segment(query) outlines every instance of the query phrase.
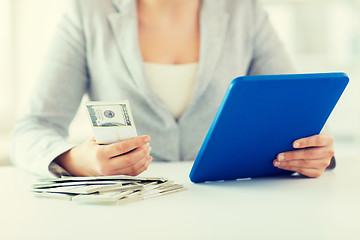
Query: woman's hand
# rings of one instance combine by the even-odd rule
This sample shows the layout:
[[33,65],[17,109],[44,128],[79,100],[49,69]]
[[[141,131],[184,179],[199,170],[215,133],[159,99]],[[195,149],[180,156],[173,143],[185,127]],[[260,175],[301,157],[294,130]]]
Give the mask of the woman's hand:
[[151,140],[149,136],[142,136],[108,145],[98,145],[94,139],[89,139],[80,145],[61,155],[55,160],[58,164],[64,168],[70,173],[75,176],[95,176],[118,175],[127,175],[134,176],[138,175],[147,169],[153,158],[150,156],[151,148],[149,144]]
[[295,150],[278,154],[277,159],[272,163],[277,167],[286,170],[294,171],[306,176],[311,177],[318,177],[322,175],[322,174],[329,165],[334,154],[333,139],[330,135],[326,134],[320,134],[309,137],[300,139],[293,142],[293,147],[298,150]]

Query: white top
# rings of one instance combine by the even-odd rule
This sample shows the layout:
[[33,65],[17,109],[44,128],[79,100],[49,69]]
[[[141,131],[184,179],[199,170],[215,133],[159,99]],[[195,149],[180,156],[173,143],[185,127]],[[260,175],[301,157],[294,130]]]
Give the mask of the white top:
[[188,106],[192,97],[196,80],[198,75],[199,63],[183,64],[175,65],[165,64],[161,64],[149,63],[145,62],[144,65],[145,73],[151,86],[153,90],[169,109],[176,119],[180,118]]

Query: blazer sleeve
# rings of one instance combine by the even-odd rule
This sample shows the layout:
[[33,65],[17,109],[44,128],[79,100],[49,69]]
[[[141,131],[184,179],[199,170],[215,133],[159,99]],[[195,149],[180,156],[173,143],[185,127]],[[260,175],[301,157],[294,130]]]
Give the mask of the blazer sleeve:
[[253,21],[252,25],[253,27],[251,36],[252,42],[252,52],[253,56],[248,70],[248,75],[259,75],[276,74],[293,73],[295,71],[290,58],[278,36],[270,22],[269,18],[262,5],[256,0],[250,2],[253,4],[252,9],[252,14]]
[[48,54],[45,60],[39,81],[32,94],[25,113],[16,123],[12,134],[11,161],[19,167],[38,174],[45,175],[51,175],[49,169],[52,162],[56,157],[74,147],[76,145],[67,141],[68,131],[69,126],[76,113],[82,98],[87,89],[88,81],[88,74],[86,60],[86,53],[85,40],[82,28],[81,18],[77,1],[69,1],[69,7],[58,26]]

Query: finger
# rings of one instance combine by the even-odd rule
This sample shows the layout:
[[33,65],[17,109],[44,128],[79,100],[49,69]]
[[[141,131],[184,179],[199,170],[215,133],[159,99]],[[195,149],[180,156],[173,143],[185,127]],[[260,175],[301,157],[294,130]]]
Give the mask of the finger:
[[148,156],[148,158],[145,164],[140,168],[134,172],[129,174],[131,176],[136,176],[147,170],[149,166],[153,159],[151,156]]
[[320,133],[322,134],[312,136],[305,138],[299,139],[293,142],[293,147],[296,148],[317,147],[315,146],[324,146],[333,144],[333,140],[332,136],[329,135],[324,133]]
[[103,146],[102,151],[102,152],[106,158],[109,158],[121,155],[129,152],[133,150],[150,142],[151,140],[149,136],[141,136],[139,137],[138,137],[127,140],[112,144]]
[[281,169],[297,172],[308,177],[314,178],[316,177],[320,177],[324,171],[325,170],[319,169],[306,168],[290,167],[286,167]]
[[137,163],[134,165],[117,171],[117,174],[123,175],[136,176],[145,171],[152,160],[152,157],[150,156],[146,156]]
[[274,166],[279,167],[277,168],[285,169],[291,167],[293,167],[305,169],[325,169],[329,166],[330,162],[331,161],[323,159],[313,160],[307,160],[302,159],[304,160],[298,160],[281,162],[277,160],[274,160]]
[[112,158],[109,162],[109,167],[114,170],[117,171],[122,169],[133,168],[135,169],[139,167],[139,163],[141,165],[140,161],[143,161],[144,158],[145,160],[147,156],[149,156],[151,150],[149,146],[145,145],[141,147],[139,147],[135,150],[127,154],[126,154]]
[[325,158],[330,158],[334,155],[334,151],[332,147],[314,147],[310,148],[295,150],[278,154],[277,158],[280,162],[285,161],[289,161],[305,159],[312,160],[320,159]]

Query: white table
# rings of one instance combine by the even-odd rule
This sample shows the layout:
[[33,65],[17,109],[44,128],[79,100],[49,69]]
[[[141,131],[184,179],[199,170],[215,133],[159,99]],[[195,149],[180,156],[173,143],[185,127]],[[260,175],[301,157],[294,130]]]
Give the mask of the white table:
[[17,239],[122,239],[304,239],[360,239],[360,163],[357,159],[347,160],[339,159],[338,167],[333,171],[328,172],[318,179],[309,179],[297,177],[285,177],[211,183],[195,185],[190,182],[188,176],[191,166],[190,162],[172,163],[153,163],[145,176],[167,177],[185,185],[188,190],[165,196],[122,205],[113,206],[84,204],[62,200],[34,198],[30,190],[37,177],[12,167],[0,167],[1,200],[0,211],[0,240]]

